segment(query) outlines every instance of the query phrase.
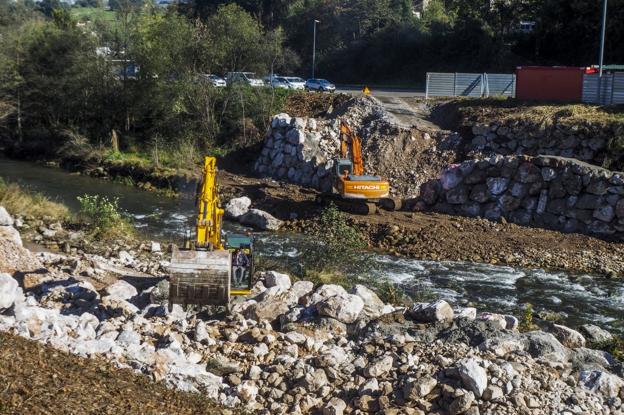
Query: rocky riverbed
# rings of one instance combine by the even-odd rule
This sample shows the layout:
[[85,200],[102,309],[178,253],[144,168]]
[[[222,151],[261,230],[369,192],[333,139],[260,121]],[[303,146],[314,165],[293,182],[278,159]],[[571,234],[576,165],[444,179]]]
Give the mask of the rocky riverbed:
[[270,271],[261,275],[250,298],[237,298],[229,315],[211,313],[207,310],[185,310],[176,306],[169,313],[166,302],[166,255],[158,244],[145,244],[143,251],[120,249],[108,257],[84,251],[64,254],[34,253],[18,245],[14,219],[2,214],[3,235],[11,233],[13,241],[3,238],[0,253],[0,329],[88,358],[102,358],[163,381],[172,387],[200,392],[225,405],[265,414],[293,413],[484,414],[615,414],[623,412],[624,386],[622,365],[607,353],[587,347],[610,339],[610,334],[590,324],[576,330],[552,323],[542,331],[519,332],[517,317],[490,313],[472,308],[454,308],[442,300],[405,307],[384,304],[374,292],[359,284],[349,291],[332,284],[317,286],[307,281],[292,281],[288,275]]

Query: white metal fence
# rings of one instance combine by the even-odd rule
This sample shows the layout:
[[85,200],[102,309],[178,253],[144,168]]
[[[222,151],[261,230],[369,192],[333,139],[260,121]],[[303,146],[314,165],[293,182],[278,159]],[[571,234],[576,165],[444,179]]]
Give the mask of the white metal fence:
[[515,74],[459,73],[442,73],[428,72],[426,76],[426,97],[433,96],[445,96],[449,97],[460,96],[477,97],[504,96],[515,97],[516,79]]
[[585,74],[583,77],[583,82],[582,101],[586,103],[590,103],[606,105],[619,104],[624,104],[624,72],[606,73],[601,77],[597,74]]

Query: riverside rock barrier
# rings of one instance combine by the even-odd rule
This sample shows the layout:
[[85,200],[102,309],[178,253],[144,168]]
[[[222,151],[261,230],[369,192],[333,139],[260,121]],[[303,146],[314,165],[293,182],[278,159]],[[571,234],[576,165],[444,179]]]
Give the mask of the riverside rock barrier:
[[485,218],[495,221],[503,219],[516,224],[554,229],[566,232],[577,232],[612,237],[622,241],[624,229],[624,173],[614,172],[573,159],[551,156],[505,156],[497,155],[488,158],[464,161],[460,164],[451,165],[442,172],[439,179],[427,182],[422,187],[417,208],[428,209],[451,214]]
[[599,166],[606,166],[613,169],[623,169],[622,158],[622,151],[619,142],[614,148],[611,143],[624,141],[624,123],[620,122],[605,123],[577,122],[570,124],[556,119],[551,125],[545,125],[541,122],[535,121],[514,119],[500,122],[478,123],[470,127],[473,137],[467,146],[468,151],[489,155],[497,154],[504,155],[549,155],[572,158]]

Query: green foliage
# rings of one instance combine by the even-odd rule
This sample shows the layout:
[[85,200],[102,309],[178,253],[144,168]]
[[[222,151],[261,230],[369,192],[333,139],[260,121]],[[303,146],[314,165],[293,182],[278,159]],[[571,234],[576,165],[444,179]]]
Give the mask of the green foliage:
[[[315,232],[318,242],[314,247],[307,251],[303,259],[302,268],[305,278],[327,282],[329,280],[348,283],[347,275],[357,275],[363,279],[369,274],[372,264],[368,256],[362,253],[367,246],[364,236],[356,227],[349,223],[347,216],[332,204],[323,210],[318,228]],[[350,283],[358,283],[357,280]]]
[[533,321],[534,313],[533,307],[531,303],[526,303],[524,310],[519,326],[520,331],[525,331],[523,332],[535,330],[538,328]]
[[118,206],[118,199],[109,199],[103,196],[86,194],[77,198],[80,203],[79,220],[88,226],[92,229],[94,236],[100,238],[133,235],[133,229],[127,217]]

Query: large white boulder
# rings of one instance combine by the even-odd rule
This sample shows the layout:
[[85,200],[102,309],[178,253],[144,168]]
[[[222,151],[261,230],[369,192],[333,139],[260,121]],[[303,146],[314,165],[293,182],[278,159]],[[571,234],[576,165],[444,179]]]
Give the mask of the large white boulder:
[[355,322],[358,318],[364,308],[364,301],[358,296],[350,294],[328,297],[327,299],[316,304],[316,309],[320,315],[330,317],[347,324]]
[[341,286],[334,284],[324,284],[319,287],[307,300],[307,306],[313,305],[328,298],[338,295],[344,296],[348,294],[346,290]]
[[120,300],[127,300],[137,295],[138,293],[135,287],[127,282],[123,280],[119,280],[104,289],[105,293],[113,298]]
[[560,342],[564,346],[570,348],[576,348],[585,347],[586,341],[583,335],[577,331],[570,328],[566,326],[557,324],[553,324],[550,329],[550,331]]
[[414,304],[407,314],[413,319],[418,321],[427,322],[452,321],[454,317],[454,313],[452,308],[445,300],[440,300],[430,303],[418,303]]
[[7,273],[0,273],[0,311],[6,309],[10,308],[22,295],[23,297],[22,291],[18,284],[18,282]]
[[23,246],[22,240],[20,234],[18,230],[11,226],[0,226],[0,239],[8,240],[14,243],[19,246]]
[[296,294],[297,297],[300,298],[312,292],[314,288],[314,284],[310,281],[297,281],[291,286],[291,291]]
[[245,196],[241,197],[232,199],[226,204],[224,209],[226,217],[234,219],[238,219],[246,213],[247,213],[251,205],[251,201],[248,197]]
[[376,318],[380,316],[384,313],[384,309],[385,305],[383,301],[378,297],[376,293],[371,290],[363,285],[357,283],[350,291],[350,293],[359,297],[363,300],[364,304],[363,314],[370,318]]
[[288,290],[291,286],[291,282],[290,278],[287,274],[283,274],[275,271],[269,271],[265,273],[265,284],[266,288],[276,287],[280,287],[283,291]]
[[6,210],[3,206],[0,206],[0,226],[13,226],[14,222],[13,218],[11,216]]
[[239,218],[240,223],[244,225],[250,226],[256,229],[263,230],[267,230],[274,231],[279,230],[282,224],[282,221],[274,217],[267,212],[257,209],[251,209]]
[[460,361],[457,368],[462,382],[467,389],[472,391],[476,396],[480,398],[487,387],[488,383],[487,371],[474,359],[468,358]]
[[582,371],[579,376],[579,384],[583,387],[594,392],[603,394],[607,398],[617,398],[620,389],[624,388],[624,380],[615,375],[599,370],[588,370],[586,371]]

